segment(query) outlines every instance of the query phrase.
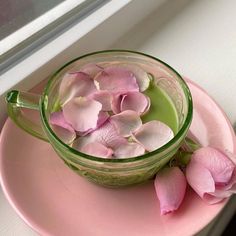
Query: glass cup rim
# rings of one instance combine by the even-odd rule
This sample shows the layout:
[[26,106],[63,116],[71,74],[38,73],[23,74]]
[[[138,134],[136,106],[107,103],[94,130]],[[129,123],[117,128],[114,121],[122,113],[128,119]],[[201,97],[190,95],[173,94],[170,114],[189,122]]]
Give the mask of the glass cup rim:
[[[40,102],[40,110],[42,122],[45,128],[51,135],[56,142],[60,145],[67,150],[71,152],[80,158],[83,158],[91,161],[113,163],[129,163],[146,159],[161,152],[165,150],[175,143],[189,127],[192,119],[193,111],[193,106],[191,93],[186,83],[180,74],[173,68],[169,65],[158,58],[141,52],[129,50],[119,49],[115,49],[111,50],[106,50],[98,51],[86,54],[76,58],[68,62],[58,69],[49,79],[44,89]],[[61,140],[57,136],[53,131],[46,117],[46,112],[45,101],[48,97],[49,92],[54,80],[59,73],[69,65],[74,62],[87,57],[98,54],[113,53],[129,53],[143,56],[154,60],[162,64],[171,70],[180,80],[180,84],[182,88],[186,98],[188,107],[188,112],[183,124],[181,128],[173,138],[167,143],[159,148],[155,150],[136,157],[124,158],[117,159],[109,158],[105,158],[88,155],[73,148],[68,145]]]

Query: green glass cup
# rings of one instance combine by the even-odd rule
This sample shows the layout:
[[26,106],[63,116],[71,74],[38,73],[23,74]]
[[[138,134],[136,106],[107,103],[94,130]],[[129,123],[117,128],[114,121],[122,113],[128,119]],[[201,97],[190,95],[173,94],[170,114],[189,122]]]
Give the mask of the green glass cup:
[[[171,67],[157,58],[138,52],[123,50],[111,50],[96,52],[82,56],[71,61],[59,69],[56,73],[52,75],[44,89],[42,95],[31,94],[27,92],[13,91],[8,92],[6,98],[8,109],[8,114],[15,123],[24,130],[32,135],[50,143],[60,158],[64,161],[67,166],[80,175],[85,177],[91,181],[107,187],[121,187],[141,183],[154,177],[159,170],[170,161],[181,145],[187,134],[192,118],[192,100],[190,90],[180,75]],[[134,63],[150,73],[156,80],[157,85],[167,94],[176,111],[178,120],[177,131],[173,139],[158,149],[141,156],[121,159],[106,159],[88,155],[80,152],[74,149],[60,140],[53,131],[49,123],[49,117],[57,102],[58,96],[58,90],[61,80],[66,73],[78,70],[84,65],[90,63],[95,63],[99,65],[103,65],[119,63]],[[33,109],[39,111],[41,121],[37,123],[28,112],[24,112],[25,109]]]

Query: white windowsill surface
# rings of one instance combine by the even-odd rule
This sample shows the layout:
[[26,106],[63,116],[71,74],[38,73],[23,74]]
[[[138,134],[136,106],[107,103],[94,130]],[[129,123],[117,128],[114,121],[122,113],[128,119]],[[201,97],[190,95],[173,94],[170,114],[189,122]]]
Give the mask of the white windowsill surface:
[[[66,51],[63,60],[71,59],[68,55],[76,48],[81,53],[108,48],[123,48],[141,51],[156,56],[169,64],[181,73],[190,78],[204,88],[218,103],[224,110],[230,119],[232,123],[236,121],[236,99],[234,94],[236,90],[236,68],[235,64],[236,60],[236,15],[235,17],[236,2],[233,0],[224,1],[220,0],[199,0],[197,1],[178,0],[165,3],[141,22],[130,30],[127,26],[122,35],[114,31],[114,38],[105,36],[115,28],[124,22],[119,23],[116,19],[103,23],[99,29],[95,29],[82,39],[75,45]],[[0,220],[0,235],[12,235],[17,232],[17,235],[31,236],[37,234],[22,222],[6,201],[1,191],[0,194]],[[231,210],[224,214],[224,218],[218,226],[218,230],[209,234],[209,228],[204,231],[201,235],[217,236],[227,223],[236,208],[235,199],[230,208]],[[51,64],[52,68],[63,63],[61,61]],[[94,39],[96,35],[97,44],[94,46]],[[122,16],[128,13],[124,11],[118,18]],[[24,83],[19,87],[24,89]],[[89,49],[87,45],[93,45]],[[47,68],[46,73],[51,72]],[[30,82],[26,87],[30,88]]]

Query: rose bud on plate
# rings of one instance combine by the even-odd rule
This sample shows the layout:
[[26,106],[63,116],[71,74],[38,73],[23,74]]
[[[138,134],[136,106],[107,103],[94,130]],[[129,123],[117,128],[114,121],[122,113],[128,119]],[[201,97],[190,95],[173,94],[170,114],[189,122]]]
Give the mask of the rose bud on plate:
[[210,147],[204,147],[195,151],[192,156],[191,160],[186,169],[186,177],[189,184],[200,197],[206,202],[210,204],[214,204],[219,202],[223,200],[224,198],[229,197],[232,193],[236,193],[236,167],[234,162],[229,158],[236,158],[231,154],[227,154],[217,149]]
[[154,184],[156,192],[156,194],[158,198],[160,203],[160,207],[161,215],[165,215],[172,212],[177,210],[181,204],[184,198],[187,184],[186,179],[183,173],[180,169],[179,167],[172,167],[170,168],[165,168],[158,172],[156,176]]

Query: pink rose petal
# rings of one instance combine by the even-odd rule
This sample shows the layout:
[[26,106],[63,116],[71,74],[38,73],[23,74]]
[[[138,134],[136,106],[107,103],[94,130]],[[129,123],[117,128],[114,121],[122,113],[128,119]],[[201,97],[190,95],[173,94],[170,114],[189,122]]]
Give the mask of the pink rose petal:
[[84,136],[92,132],[97,129],[105,123],[108,119],[110,117],[108,113],[103,111],[100,111],[98,115],[97,126],[94,128],[92,128],[84,132],[79,132],[77,133],[81,136]]
[[134,134],[133,138],[138,142],[144,146],[147,151],[153,151],[159,148],[167,143],[174,137],[174,133],[173,132],[167,125],[162,122],[155,120],[153,120],[142,125]]
[[[213,193],[209,193],[209,195],[213,196],[219,199],[219,201],[220,201],[224,199],[225,198],[230,197],[232,194],[230,191],[218,190],[217,187]],[[214,203],[218,202],[218,201],[214,201]]]
[[108,113],[103,111],[100,111],[98,117],[97,127],[95,128],[98,128],[102,126],[108,119],[110,117]]
[[51,125],[56,125],[66,129],[72,132],[74,131],[74,130],[70,124],[66,122],[65,117],[64,119],[63,112],[61,111],[57,111],[59,112],[54,112],[50,114],[50,118],[49,121]]
[[235,168],[231,178],[229,182],[228,183],[224,185],[220,184],[221,185],[217,184],[216,185],[216,189],[219,191],[227,191],[232,193],[236,193],[236,168]]
[[120,105],[120,109],[121,111],[130,110],[135,111],[140,114],[147,112],[150,107],[150,99],[145,95],[139,92],[129,92],[124,95],[123,96]]
[[160,205],[161,215],[164,215],[172,212],[178,209],[183,200],[185,194],[186,188],[186,180],[184,175],[182,171],[177,167],[174,167],[170,168],[165,168],[158,172],[156,176],[154,184],[155,186],[156,194],[160,202]]
[[216,197],[211,194],[215,192],[215,183],[213,178],[210,172],[207,168],[203,166],[199,163],[194,160],[191,159],[190,163],[187,165],[186,172],[186,177],[189,184],[200,197],[205,201],[210,204],[213,204],[218,202],[222,200],[222,198],[220,198]]
[[97,90],[95,86],[94,82],[90,77],[90,76],[82,72],[73,72],[75,73],[70,73],[65,75],[62,80],[59,89],[59,95],[60,103],[63,105],[68,101],[74,97],[84,96],[88,96],[89,94],[93,93]]
[[139,91],[139,88],[135,77],[133,73],[126,69],[115,66],[109,66],[111,67],[107,67],[95,77],[95,79],[99,84],[100,91],[101,90],[106,90],[113,93],[121,93],[129,91]]
[[227,185],[223,186],[215,184],[215,191],[211,193],[208,193],[212,196],[216,197],[218,199],[216,202],[215,198],[213,203],[216,203],[224,199],[225,198],[229,197],[234,193],[236,193],[236,169],[235,169],[232,177],[230,181]]
[[55,112],[50,115],[49,123],[51,124],[52,128],[55,133],[64,143],[69,144],[76,138],[76,134],[75,131],[69,123],[67,123],[64,117],[62,112],[61,111],[59,112]]
[[205,193],[203,198],[202,198],[204,202],[205,202],[210,205],[218,203],[222,201],[223,199],[224,198],[219,198],[210,194],[206,193]]
[[65,104],[63,108],[63,114],[67,122],[70,123],[75,130],[81,132],[85,132],[91,129],[95,129],[97,125],[99,112],[101,111],[102,105],[102,104],[94,100],[85,98],[86,97],[77,97],[72,99]]
[[105,111],[111,111],[112,96],[109,92],[104,90],[99,90],[101,91],[96,91],[96,92],[89,95],[88,98],[94,99],[95,100],[101,103],[102,105],[102,110]]
[[91,63],[84,65],[80,70],[80,71],[85,73],[89,75],[92,78],[94,78],[97,74],[103,70],[103,68],[102,67],[97,65],[93,63]]
[[150,80],[146,71],[145,71],[140,67],[137,65],[129,63],[123,63],[118,65],[117,65],[130,71],[135,75],[137,83],[141,92],[145,91],[149,86],[150,82]]
[[122,144],[127,143],[127,140],[119,135],[116,129],[111,123],[108,119],[101,127],[100,127],[91,133],[83,137],[78,138],[73,144],[73,147],[76,149],[81,150],[82,147],[90,143],[97,142],[98,142],[109,148],[114,149],[115,149],[121,145]]
[[150,98],[143,94],[139,92],[127,92],[123,94],[118,93],[114,94],[113,93],[112,99],[111,108],[114,114],[117,114],[123,111],[128,110],[132,110],[138,112],[139,114],[143,114],[147,112],[149,110],[150,106]]
[[202,165],[208,169],[211,173],[216,184],[224,184],[222,185],[228,184],[232,176],[235,166],[234,164],[225,154],[218,150],[214,148],[210,147],[203,147],[205,148],[201,148],[194,152],[192,156],[192,160],[194,160]]
[[128,137],[132,135],[131,134],[141,127],[142,123],[142,121],[139,116],[138,113],[134,111],[127,110],[115,115],[114,115],[110,117],[110,121],[115,127],[120,135],[124,137]]
[[236,165],[236,155],[232,153],[228,150],[226,150],[228,149],[224,150],[225,155]]
[[117,114],[121,112],[121,102],[123,95],[119,94],[120,93],[116,93],[112,95],[111,107],[111,111],[112,110],[114,114]]
[[52,124],[52,128],[57,137],[63,141],[63,142],[67,144],[71,144],[75,139],[76,137],[76,133],[74,132],[72,132],[59,126],[53,125]]
[[113,153],[113,150],[109,148],[108,148],[102,144],[98,142],[93,142],[88,144],[87,144],[81,148],[81,152],[83,152],[89,155],[91,155],[93,156],[106,158],[107,157],[111,157]]
[[117,148],[114,151],[114,156],[118,158],[126,158],[139,156],[144,154],[145,152],[145,150],[140,144],[132,142],[128,142],[124,144],[122,144]]

